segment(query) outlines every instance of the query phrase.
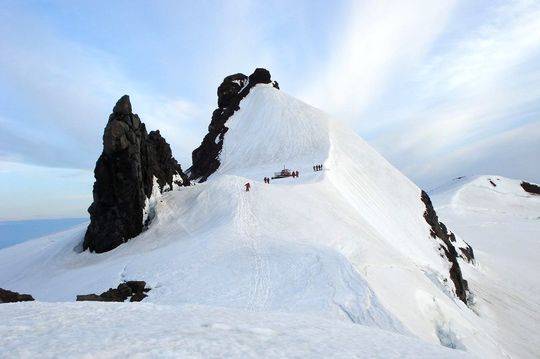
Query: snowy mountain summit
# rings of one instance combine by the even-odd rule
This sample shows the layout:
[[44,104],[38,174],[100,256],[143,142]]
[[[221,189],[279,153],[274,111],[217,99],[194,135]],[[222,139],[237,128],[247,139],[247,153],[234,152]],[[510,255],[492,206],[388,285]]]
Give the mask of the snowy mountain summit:
[[[416,350],[411,357],[433,357],[462,356],[464,350],[481,357],[498,357],[506,354],[490,327],[482,324],[482,316],[475,306],[478,289],[467,282],[467,274],[480,271],[471,247],[441,222],[428,195],[390,164],[352,131],[319,110],[283,92],[265,69],[257,69],[251,76],[238,74],[227,77],[218,89],[218,105],[202,143],[193,153],[193,163],[180,184],[196,183],[190,186],[172,186],[173,173],[169,177],[170,191],[133,191],[137,204],[136,222],[143,232],[101,254],[76,250],[85,233],[85,227],[48,238],[46,243],[29,242],[0,251],[0,287],[32,294],[38,301],[73,302],[78,294],[102,292],[126,280],[144,280],[151,289],[141,304],[129,304],[147,314],[155,310],[162,317],[177,316],[180,323],[193,308],[194,313],[211,312],[223,320],[230,320],[226,313],[234,313],[235,324],[204,324],[192,318],[188,325],[199,328],[197,333],[215,331],[245,333],[246,343],[259,343],[285,330],[285,322],[298,324],[299,332],[290,335],[301,342],[310,322],[325,328],[335,322],[344,337],[357,325],[359,342],[369,343],[370,329],[375,343],[382,343],[387,332],[390,351],[370,352],[360,346],[346,347],[339,356],[400,357],[413,345],[405,340],[420,339],[426,347]],[[95,305],[114,305],[105,303],[65,304],[70,311],[96,311]],[[36,312],[44,311],[54,318],[59,308],[34,305]],[[239,317],[263,327],[254,332],[252,324],[243,332]],[[273,354],[250,346],[251,355],[279,356],[279,350]],[[118,306],[119,313],[137,310],[123,303]],[[425,342],[460,350],[434,349]],[[146,171],[144,178],[153,173],[156,182],[158,170]],[[113,315],[106,306],[102,315]],[[231,343],[225,341],[219,345],[230,348]],[[189,352],[196,357],[205,353]],[[151,210],[151,219],[144,213]],[[297,177],[287,175],[297,171]]]

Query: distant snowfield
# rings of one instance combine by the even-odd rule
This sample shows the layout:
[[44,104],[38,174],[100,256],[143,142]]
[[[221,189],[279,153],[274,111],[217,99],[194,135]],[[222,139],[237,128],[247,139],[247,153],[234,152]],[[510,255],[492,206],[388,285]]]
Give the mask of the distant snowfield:
[[[128,348],[142,356],[186,356],[279,357],[439,357],[465,355],[459,348],[479,357],[535,356],[535,328],[526,333],[537,317],[533,290],[524,305],[515,299],[514,284],[508,285],[499,272],[491,267],[501,255],[480,243],[478,265],[459,262],[477,300],[472,310],[454,296],[448,275],[449,264],[430,235],[430,228],[423,218],[425,208],[420,199],[420,189],[387,162],[352,131],[330,120],[325,114],[267,85],[257,85],[240,104],[241,109],[228,120],[219,170],[204,183],[166,193],[156,201],[157,215],[147,231],[112,251],[103,254],[79,253],[85,225],[62,233],[0,250],[0,287],[32,295],[42,303],[1,304],[0,348],[31,357],[47,348],[58,356],[122,356]],[[152,289],[143,303],[73,303],[77,294],[100,293],[124,280],[145,280]],[[448,223],[451,230],[474,245],[477,240],[469,236],[485,236],[484,232],[466,231],[454,223]],[[300,171],[300,177],[262,182],[284,167]],[[522,310],[515,329],[501,330],[509,316]],[[528,204],[523,209],[528,219],[537,208]],[[531,220],[531,236],[538,231],[538,221]],[[314,172],[311,166],[324,163],[324,171]],[[449,189],[440,200],[456,198]],[[467,206],[476,206],[477,198],[466,199]],[[249,194],[242,188],[247,181],[253,185]],[[47,329],[64,340],[57,343]],[[532,268],[528,285],[535,286]],[[528,249],[513,249],[520,255],[525,255]],[[516,261],[508,259],[510,269]]]
[[466,271],[466,276],[476,295],[475,307],[484,322],[491,326],[499,341],[514,357],[535,358],[540,357],[540,259],[540,196],[528,194],[520,186],[520,181],[493,175],[458,179],[447,185],[433,191],[432,198],[440,217],[449,227],[473,246],[480,270]]

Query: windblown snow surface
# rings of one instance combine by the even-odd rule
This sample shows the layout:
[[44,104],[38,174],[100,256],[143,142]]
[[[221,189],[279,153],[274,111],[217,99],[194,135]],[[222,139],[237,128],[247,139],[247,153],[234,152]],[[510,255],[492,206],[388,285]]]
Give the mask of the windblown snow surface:
[[478,314],[483,322],[513,357],[540,358],[540,262],[538,258],[540,253],[540,196],[528,193],[520,187],[520,181],[494,175],[490,176],[462,177],[431,191],[432,199],[440,218],[453,230],[473,246],[478,263],[477,270],[471,270],[467,266],[464,273],[475,293],[475,301],[473,308]]
[[[329,119],[327,115],[267,85],[258,84],[240,104],[241,109],[228,120],[219,169],[207,182],[165,193],[155,203],[156,215],[146,232],[110,252],[97,254],[79,251],[86,226],[0,250],[0,287],[33,295],[38,301],[55,303],[21,303],[0,305],[0,356],[41,354],[79,356],[87,353],[102,357],[138,353],[143,356],[262,357],[305,356],[346,357],[442,357],[472,354],[479,357],[503,357],[512,352],[525,355],[532,344],[526,344],[511,330],[501,333],[502,320],[488,304],[469,307],[455,297],[448,274],[449,262],[441,256],[423,216],[425,210],[418,188],[350,130]],[[71,303],[77,294],[100,293],[124,280],[145,280],[152,289],[143,303]],[[492,300],[507,288],[500,278],[501,287],[488,288],[474,279],[470,286],[478,302]],[[466,279],[496,276],[483,270],[482,256],[477,267],[461,261]],[[300,171],[300,179],[286,178],[265,184],[262,179],[285,167]],[[313,172],[313,164],[324,164],[324,171]],[[244,192],[245,182],[252,183],[251,192]]]

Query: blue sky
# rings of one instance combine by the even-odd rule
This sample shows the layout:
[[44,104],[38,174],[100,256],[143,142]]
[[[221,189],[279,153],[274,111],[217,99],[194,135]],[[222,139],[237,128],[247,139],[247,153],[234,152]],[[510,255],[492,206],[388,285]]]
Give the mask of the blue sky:
[[185,169],[190,166],[190,154],[203,137],[216,101],[216,88],[226,75],[238,72],[250,73],[255,67],[267,67],[284,91],[326,111],[348,124],[419,186],[429,188],[459,175],[494,174],[540,182],[540,2],[536,1],[187,1],[5,1],[0,2],[0,205],[0,219],[49,218],[84,216],[92,198],[93,166],[101,150],[101,134],[114,102],[125,93],[131,95],[133,107],[150,129],[160,129]]

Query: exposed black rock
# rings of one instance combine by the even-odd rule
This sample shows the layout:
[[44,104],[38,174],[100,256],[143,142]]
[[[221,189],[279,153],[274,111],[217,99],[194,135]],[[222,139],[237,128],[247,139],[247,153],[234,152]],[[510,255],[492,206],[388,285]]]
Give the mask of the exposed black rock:
[[156,176],[161,192],[173,188],[173,183],[189,186],[189,180],[173,156],[169,145],[157,130],[147,134],[146,128],[137,114],[133,114],[129,96],[124,95],[116,104],[105,128],[103,139],[103,151],[96,163],[92,205],[88,209],[91,220],[84,238],[83,248],[100,253],[108,251],[116,247],[141,233],[143,229],[143,213],[147,199],[152,195],[153,179]]
[[526,192],[537,195],[540,195],[540,186],[530,183],[523,181],[521,182],[521,186]]
[[130,298],[130,302],[139,302],[143,300],[143,299],[147,297],[148,296],[144,293],[136,293]]
[[182,170],[181,166],[173,156],[170,146],[161,135],[159,130],[149,132],[146,139],[147,159],[147,165],[145,191],[147,195],[152,193],[152,187],[153,177],[155,176],[161,192],[168,190],[172,190],[173,183],[179,186],[184,185],[189,185],[189,180]]
[[460,257],[469,262],[474,261],[474,255],[472,247],[467,244],[467,248],[457,247],[460,249],[461,255],[459,255],[453,243],[456,243],[455,235],[447,229],[443,222],[440,223],[429,196],[425,191],[421,191],[421,199],[426,207],[424,214],[424,218],[431,228],[431,233],[432,238],[440,240],[439,247],[440,250],[448,260],[451,265],[449,273],[455,288],[455,292],[458,298],[467,305],[468,283],[463,277],[457,258]]
[[89,294],[85,295],[77,295],[76,300],[77,301],[106,301],[106,300],[98,295],[94,294]]
[[490,184],[494,187],[496,187],[496,185],[490,178],[489,180]]
[[465,258],[467,262],[472,263],[474,260],[474,253],[472,248],[468,243],[466,248],[464,248],[460,247],[461,255],[462,259],[463,257]]
[[76,301],[90,301],[113,302],[124,302],[129,298],[131,302],[138,302],[142,300],[147,297],[146,292],[150,291],[150,288],[146,288],[146,283],[143,281],[127,281],[127,282],[119,284],[116,289],[110,288],[104,292],[99,295],[95,294],[77,295]]
[[149,288],[145,288],[146,284],[146,282],[144,281],[128,281],[124,284],[126,285],[130,288],[133,293],[137,294],[138,293],[142,293],[147,292],[151,289]]
[[31,295],[27,294],[22,294],[4,289],[0,288],[0,303],[8,303],[26,301],[34,301],[34,299]]
[[[213,112],[211,122],[208,128],[208,133],[204,138],[200,146],[192,152],[192,167],[187,171],[191,180],[203,182],[213,173],[217,170],[220,164],[219,159],[219,154],[222,148],[224,136],[228,129],[225,125],[226,122],[239,108],[240,101],[248,95],[250,91],[256,84],[263,83],[271,83],[271,76],[268,70],[262,68],[258,68],[249,77],[240,73],[232,75],[226,77],[218,88],[217,92],[218,98],[218,108]],[[275,88],[279,89],[277,82],[272,82]]]

